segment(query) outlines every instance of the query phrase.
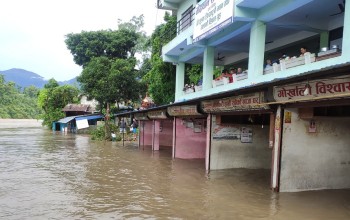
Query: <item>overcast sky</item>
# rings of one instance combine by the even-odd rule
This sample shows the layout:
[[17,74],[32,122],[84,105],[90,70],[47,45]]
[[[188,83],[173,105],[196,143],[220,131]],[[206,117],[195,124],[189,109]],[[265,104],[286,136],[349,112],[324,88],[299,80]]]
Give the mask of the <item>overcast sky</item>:
[[132,1],[114,0],[5,0],[0,2],[0,70],[7,70],[13,68],[19,68],[34,72],[42,76],[46,79],[54,78],[59,81],[69,80],[77,76],[81,73],[81,68],[73,62],[73,58],[66,46],[64,42],[64,36],[69,33],[79,33],[83,30],[88,31],[104,30],[109,29],[116,30],[119,18],[123,21],[128,21],[134,16],[144,15],[145,25],[144,29],[149,36],[153,31],[155,26],[163,22],[164,10],[158,10],[156,7],[157,0],[136,0]]

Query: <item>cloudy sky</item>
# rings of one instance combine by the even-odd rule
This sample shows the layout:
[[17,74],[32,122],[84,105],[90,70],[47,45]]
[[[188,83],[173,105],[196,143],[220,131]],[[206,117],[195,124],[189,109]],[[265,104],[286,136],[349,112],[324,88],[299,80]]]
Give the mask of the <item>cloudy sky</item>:
[[156,26],[163,22],[164,10],[158,10],[156,7],[157,0],[136,0],[132,1],[114,0],[6,0],[0,2],[0,70],[7,70],[13,68],[19,68],[34,72],[42,76],[46,79],[54,78],[59,81],[69,80],[79,75],[82,68],[75,64],[72,56],[64,43],[65,35],[69,33],[80,33],[82,30],[87,31],[104,30],[109,29],[116,30],[118,19],[127,22],[134,16],[144,15],[145,25],[144,29],[149,36]]

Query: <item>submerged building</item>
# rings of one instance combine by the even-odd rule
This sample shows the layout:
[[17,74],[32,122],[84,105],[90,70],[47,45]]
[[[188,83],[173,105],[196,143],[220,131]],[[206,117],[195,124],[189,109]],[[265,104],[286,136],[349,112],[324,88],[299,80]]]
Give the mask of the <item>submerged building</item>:
[[[278,191],[296,191],[322,189],[350,188],[350,138],[348,134],[350,130],[350,5],[341,0],[337,1],[321,0],[193,0],[157,0],[158,9],[170,10],[177,15],[177,23],[176,36],[162,48],[163,61],[176,64],[176,87],[174,104],[129,113],[141,121],[139,144],[152,146],[153,151],[164,147],[171,147],[173,158],[202,158],[207,171],[232,168],[271,169],[271,189]],[[185,64],[198,64],[202,66],[203,77],[194,88],[185,88],[185,68]],[[233,69],[233,74],[214,79],[213,72],[219,66],[226,69]]]

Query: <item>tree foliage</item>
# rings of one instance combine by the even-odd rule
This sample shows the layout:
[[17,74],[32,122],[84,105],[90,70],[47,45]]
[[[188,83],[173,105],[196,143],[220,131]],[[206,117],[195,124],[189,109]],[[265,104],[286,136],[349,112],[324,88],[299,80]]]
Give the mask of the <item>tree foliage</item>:
[[[151,65],[150,71],[142,79],[147,83],[148,89],[149,94],[158,105],[165,104],[175,101],[174,100],[176,72],[176,67],[170,63],[163,63],[161,56],[161,50],[163,45],[164,45],[174,38],[176,35],[173,30],[176,30],[176,17],[166,13],[165,18],[166,23],[158,26],[152,35],[150,43],[152,47],[152,54],[151,59],[149,63],[144,63],[144,65]],[[147,69],[147,66],[142,68]]]
[[136,44],[138,36],[135,31],[124,28],[116,31],[109,30],[93,31],[87,32],[86,30],[76,34],[72,33],[66,35],[65,43],[73,56],[74,62],[79,65],[84,67],[89,63],[92,58],[97,57],[101,57],[103,56],[111,59],[118,58],[125,59],[129,57],[134,55],[135,51],[133,49]]
[[141,91],[140,82],[136,80],[136,72],[134,68],[136,60],[134,58],[126,59],[120,59],[112,60],[105,57],[96,57],[91,60],[83,70],[81,74],[77,79],[81,86],[82,91],[87,94],[90,99],[94,98],[104,107],[106,107],[107,103],[119,103],[123,101],[126,102],[130,100],[137,100]]
[[41,112],[40,108],[36,104],[37,96],[39,89],[33,86],[28,87],[24,88],[23,92],[19,90],[16,84],[12,82],[5,82],[4,76],[0,74],[0,118],[28,119],[36,119]]
[[145,51],[147,47],[145,43],[146,39],[145,33],[141,30],[144,24],[143,15],[136,17],[135,16],[128,22],[121,22],[119,19],[118,30],[115,31],[109,30],[90,32],[82,32],[78,34],[68,34],[65,41],[73,56],[76,63],[83,66],[83,70],[80,76],[78,77],[83,93],[91,99],[96,99],[102,107],[101,111],[110,103],[125,101],[125,102],[138,100],[140,92],[146,87],[136,79],[140,79],[135,69],[136,64],[135,53]]
[[64,117],[64,113],[62,110],[67,104],[72,103],[78,103],[79,101],[78,97],[79,93],[79,89],[71,85],[67,85],[59,86],[56,80],[50,79],[49,81],[39,93],[38,100],[38,105],[43,111],[41,117],[43,120],[43,125],[48,126],[46,127],[51,127],[52,123]]

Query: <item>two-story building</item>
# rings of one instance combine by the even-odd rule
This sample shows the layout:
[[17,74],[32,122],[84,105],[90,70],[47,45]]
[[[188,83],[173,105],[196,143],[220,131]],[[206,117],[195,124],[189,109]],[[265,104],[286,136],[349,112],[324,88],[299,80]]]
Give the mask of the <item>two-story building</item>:
[[[204,158],[207,170],[235,168],[264,169],[271,169],[271,188],[280,191],[295,191],[321,189],[350,188],[350,136],[346,134],[350,131],[350,5],[340,0],[203,0],[157,0],[158,9],[170,10],[177,15],[177,36],[162,48],[163,61],[176,64],[176,87],[174,104],[157,108],[134,113],[144,115],[150,113],[151,117],[144,117],[148,122],[151,145],[158,144],[161,132],[159,118],[151,118],[160,111],[165,120],[172,120],[172,140],[173,157],[186,158]],[[193,89],[184,91],[185,79],[185,64],[200,64],[202,68],[202,81]],[[231,80],[225,78],[213,79],[214,68],[244,70],[233,73]]]

